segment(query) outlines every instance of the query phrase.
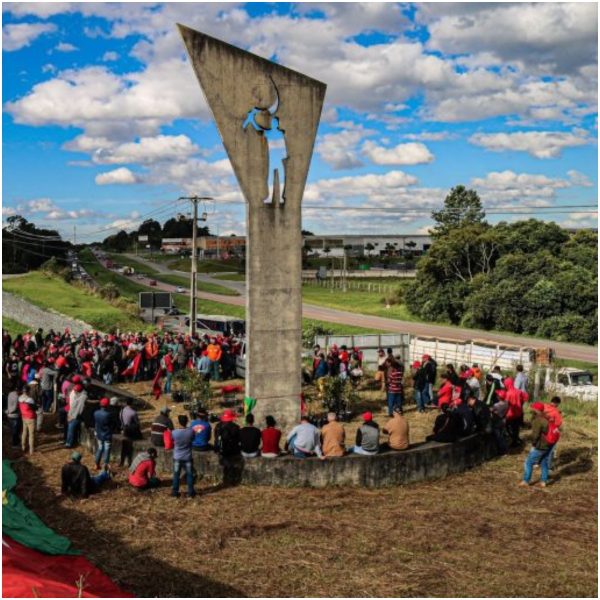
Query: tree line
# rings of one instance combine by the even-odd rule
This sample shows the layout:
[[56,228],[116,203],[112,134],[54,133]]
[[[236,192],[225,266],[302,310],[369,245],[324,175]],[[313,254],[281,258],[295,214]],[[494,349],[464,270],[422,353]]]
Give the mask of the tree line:
[[[153,248],[159,248],[163,238],[192,238],[193,220],[182,215],[182,216],[170,218],[162,225],[157,221],[152,219],[148,219],[143,222],[136,231],[128,233],[122,230],[115,234],[107,237],[101,242],[104,248],[111,251],[122,252],[130,250],[134,248],[139,236],[148,236],[148,241],[140,242],[140,245],[149,245]],[[201,237],[210,235],[209,228],[205,226],[197,228],[197,235]]]
[[418,263],[415,282],[404,292],[408,309],[425,320],[447,322],[471,328],[492,329],[537,336],[563,341],[595,344],[597,340],[597,257],[598,235],[592,230],[567,231],[555,223],[532,219],[511,223],[503,222],[493,225],[488,224],[477,192],[458,186],[447,196],[443,209],[431,214],[436,224],[432,231],[433,243],[427,253]]
[[66,256],[68,249],[72,247],[71,243],[62,239],[58,231],[38,227],[20,215],[13,215],[6,219],[7,224],[2,230],[2,272],[6,274],[24,273],[30,270],[38,269],[43,263],[53,257],[66,267]]

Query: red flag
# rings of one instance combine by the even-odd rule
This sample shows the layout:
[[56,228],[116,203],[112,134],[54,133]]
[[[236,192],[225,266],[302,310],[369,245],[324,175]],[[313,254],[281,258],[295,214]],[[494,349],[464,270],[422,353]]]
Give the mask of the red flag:
[[22,545],[7,536],[3,536],[2,568],[2,589],[3,597],[21,598],[42,597],[49,598],[88,597],[117,598],[134,596],[118,587],[110,578],[83,556],[65,555],[48,555]]
[[152,392],[156,399],[160,398],[162,392],[161,377],[163,373],[163,369],[159,366],[156,373],[152,383]]
[[139,369],[142,357],[141,351],[134,357],[134,358],[130,366],[125,369],[122,373],[123,376],[135,376]]

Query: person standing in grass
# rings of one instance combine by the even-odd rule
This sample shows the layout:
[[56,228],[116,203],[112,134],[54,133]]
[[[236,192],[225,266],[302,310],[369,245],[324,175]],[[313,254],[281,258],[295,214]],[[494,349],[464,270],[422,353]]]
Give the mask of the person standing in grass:
[[5,411],[8,420],[11,433],[11,443],[13,448],[18,448],[20,437],[22,424],[21,419],[21,413],[19,405],[19,396],[21,391],[20,384],[17,384],[17,388],[10,391],[7,397],[7,407]]
[[173,442],[173,468],[172,497],[179,497],[179,490],[181,471],[185,469],[187,488],[187,495],[189,499],[195,497],[192,451],[192,443],[194,439],[194,433],[191,427],[188,426],[188,417],[185,415],[178,415],[178,421],[180,428],[173,430],[171,434]]
[[30,385],[24,385],[23,392],[19,398],[18,404],[23,426],[21,441],[21,447],[23,452],[25,453],[29,445],[29,455],[34,454],[35,440],[35,435],[36,413],[37,408],[35,402],[30,393]]
[[530,407],[533,417],[531,423],[531,433],[532,447],[524,463],[524,471],[522,480],[519,485],[525,487],[529,486],[534,465],[539,463],[541,470],[540,487],[546,487],[549,476],[549,469],[553,444],[548,441],[547,436],[549,429],[549,425],[548,420],[544,414],[544,404],[540,402],[535,402]]
[[391,418],[396,407],[402,412],[402,408],[404,392],[403,387],[403,369],[401,364],[393,357],[389,360],[386,375],[387,404],[388,412],[388,416]]
[[115,426],[113,416],[109,410],[110,402],[108,398],[102,398],[100,401],[100,408],[94,412],[93,416],[94,420],[96,438],[98,447],[95,456],[96,470],[100,470],[101,466],[101,460],[104,459],[104,466],[107,467],[110,461],[110,456],[113,431]]

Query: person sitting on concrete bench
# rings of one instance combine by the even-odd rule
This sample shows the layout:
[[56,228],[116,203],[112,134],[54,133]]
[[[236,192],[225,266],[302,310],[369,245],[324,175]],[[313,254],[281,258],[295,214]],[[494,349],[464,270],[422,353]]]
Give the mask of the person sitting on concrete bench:
[[398,407],[395,407],[392,418],[388,421],[383,429],[383,433],[388,435],[389,439],[387,445],[391,450],[404,450],[408,448],[410,444],[409,439],[409,425],[406,419],[402,414],[402,410]]
[[468,398],[467,403],[473,412],[474,422],[476,431],[479,432],[491,433],[491,417],[489,407],[482,401],[479,398],[473,391]]
[[345,430],[343,425],[337,421],[337,417],[335,412],[328,412],[327,417],[328,423],[321,428],[321,441],[323,453],[326,457],[337,457],[344,456],[345,452]]
[[262,442],[262,448],[261,455],[265,458],[276,458],[280,453],[280,447],[279,447],[281,436],[281,431],[276,428],[276,422],[273,416],[269,415],[265,418],[266,428],[262,430],[261,434]]
[[208,415],[205,410],[201,410],[197,415],[192,415],[191,427],[194,432],[194,438],[192,444],[192,448],[193,450],[202,452],[212,450],[213,448],[210,442],[212,427],[208,419]]
[[462,429],[462,425],[459,418],[451,409],[448,404],[442,404],[440,413],[436,418],[433,429],[433,434],[426,437],[426,441],[435,441],[445,443],[451,443],[458,440]]
[[150,440],[155,447],[165,447],[164,438],[164,434],[166,430],[172,431],[174,427],[173,423],[169,416],[171,409],[165,406],[166,407],[161,408],[159,415],[156,417],[151,425],[151,433]]
[[258,457],[260,453],[259,451],[261,440],[261,433],[260,429],[254,426],[254,416],[252,413],[248,413],[245,418],[246,425],[240,429],[240,441],[241,453],[244,458],[254,458]]
[[376,455],[379,451],[379,437],[380,433],[378,424],[373,419],[372,413],[368,411],[362,414],[363,423],[356,433],[356,444],[351,450],[352,453],[363,455]]
[[82,454],[76,451],[71,454],[71,460],[62,467],[61,476],[61,490],[63,494],[84,498],[87,498],[90,494],[98,491],[102,483],[110,479],[111,475],[107,465],[101,473],[93,477],[90,474],[89,470],[86,466],[81,464]]
[[140,491],[158,487],[160,481],[156,476],[156,463],[157,451],[154,447],[150,447],[147,451],[140,452],[135,458],[129,468],[129,473],[128,481],[133,487]]
[[308,458],[316,455],[323,459],[324,458],[320,443],[320,434],[318,429],[310,423],[307,415],[302,415],[300,424],[294,427],[287,436],[286,447],[295,458]]

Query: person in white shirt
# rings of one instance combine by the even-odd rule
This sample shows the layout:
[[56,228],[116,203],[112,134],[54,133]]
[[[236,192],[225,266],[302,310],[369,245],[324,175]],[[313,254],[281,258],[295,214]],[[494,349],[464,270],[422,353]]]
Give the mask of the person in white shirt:
[[321,447],[320,436],[319,429],[310,423],[307,416],[302,416],[300,424],[294,427],[287,436],[286,447],[296,458],[307,458],[316,455],[322,459],[324,458]]

